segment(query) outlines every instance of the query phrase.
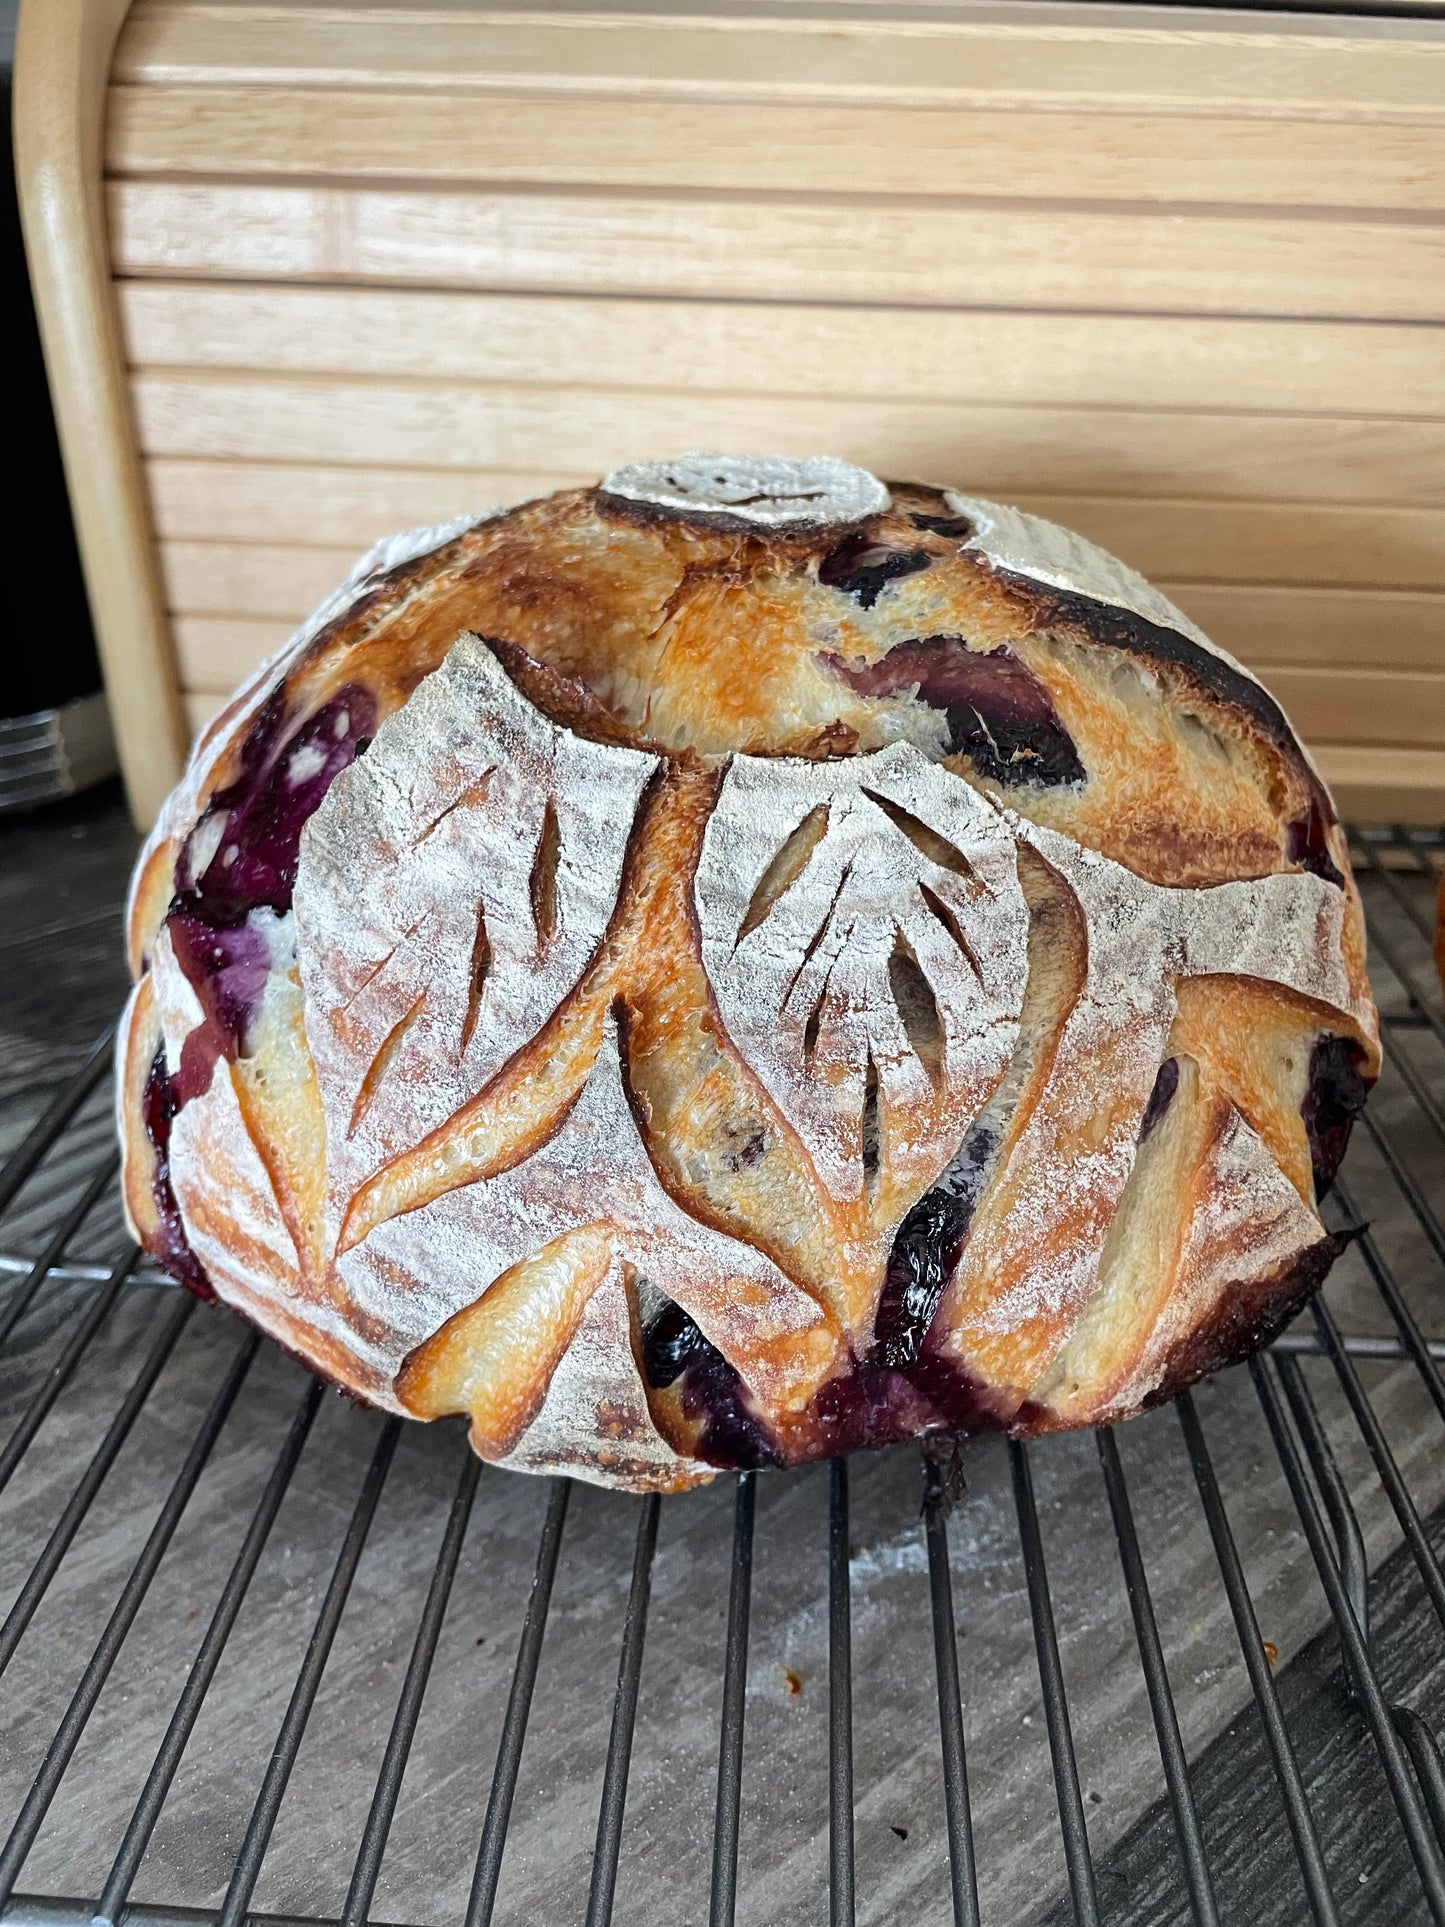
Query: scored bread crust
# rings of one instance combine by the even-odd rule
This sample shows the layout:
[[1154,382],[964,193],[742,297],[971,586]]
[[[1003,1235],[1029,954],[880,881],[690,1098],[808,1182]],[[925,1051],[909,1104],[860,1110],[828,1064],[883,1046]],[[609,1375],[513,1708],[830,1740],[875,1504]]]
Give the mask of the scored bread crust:
[[695,456],[381,545],[210,726],[137,864],[128,923],[135,979],[116,1084],[126,1210],[143,1245],[193,1288],[219,1296],[355,1396],[421,1418],[463,1413],[483,1457],[635,1489],[682,1489],[725,1465],[787,1463],[926,1432],[999,1427],[1021,1434],[1123,1417],[1262,1343],[1318,1283],[1339,1247],[1316,1208],[1379,1058],[1358,898],[1326,791],[1271,696],[1139,576],[1055,525],[946,489],[880,482],[846,464]]

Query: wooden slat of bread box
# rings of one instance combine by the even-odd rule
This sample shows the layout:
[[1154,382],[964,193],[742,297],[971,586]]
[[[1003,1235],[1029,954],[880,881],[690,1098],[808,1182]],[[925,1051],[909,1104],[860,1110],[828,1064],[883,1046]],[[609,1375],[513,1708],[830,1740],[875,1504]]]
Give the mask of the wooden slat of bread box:
[[1438,506],[1445,469],[1445,422],[1046,408],[728,395],[383,383],[151,372],[134,378],[133,395],[142,447],[147,453],[305,464],[540,470],[598,475],[625,461],[668,457],[686,448],[758,448],[799,456],[825,450],[906,476],[968,475],[980,493],[1121,494]]
[[114,80],[132,84],[244,86],[272,90],[389,85],[424,91],[548,90],[795,103],[862,99],[911,106],[1117,109],[1445,121],[1445,47],[1426,23],[1313,19],[1305,29],[1246,14],[1143,17],[1118,7],[1048,21],[1026,6],[959,9],[911,18],[894,9],[831,11],[813,20],[727,7],[659,12],[519,14],[476,7],[208,6],[189,0],[144,0],[132,12],[113,67]]
[[813,305],[135,280],[117,286],[129,359],[134,367],[198,367],[392,378],[681,389],[1078,406],[1441,417],[1445,412],[1441,331],[1430,325],[1177,316],[1016,312]]
[[1306,742],[1354,742],[1383,748],[1445,746],[1445,673],[1413,673],[1356,669],[1308,669],[1257,662],[1251,665],[1274,693]]
[[152,457],[144,464],[157,530],[162,538],[276,545],[304,542],[355,555],[386,534],[412,527],[430,526],[463,512],[519,502],[563,487],[595,482],[598,475],[569,472],[347,467],[245,461]]
[[790,192],[837,191],[841,183],[870,194],[969,195],[1013,199],[1057,196],[1062,181],[1079,200],[1437,210],[1445,200],[1445,152],[1437,125],[1353,124],[1347,141],[1333,121],[830,106],[651,100],[641,115],[636,100],[496,98],[407,93],[120,86],[112,90],[107,131],[107,166],[117,175],[297,176],[378,179]]
[[1315,744],[1312,752],[1344,816],[1363,823],[1384,821],[1439,825],[1445,794],[1445,750],[1382,748],[1352,744]]
[[[1396,589],[1445,589],[1445,511],[1279,503],[1033,495],[1015,493],[1014,504],[1077,530],[1151,577],[1207,583],[1214,580]],[[283,581],[308,552],[329,556],[326,566],[347,561],[385,533],[446,520],[466,509],[521,501],[597,477],[477,471],[294,468],[261,464],[156,459],[147,465],[158,530],[169,546],[264,553]],[[242,565],[229,557],[219,565],[226,571]],[[288,609],[306,597],[288,596]]]
[[119,181],[110,190],[111,247],[116,269],[126,274],[545,289],[703,297],[1069,308],[1434,321],[1445,308],[1445,228],[1423,219],[1366,220],[1271,213],[1198,212],[1189,219],[1162,210],[957,201],[701,198],[664,195],[398,190],[376,188]]

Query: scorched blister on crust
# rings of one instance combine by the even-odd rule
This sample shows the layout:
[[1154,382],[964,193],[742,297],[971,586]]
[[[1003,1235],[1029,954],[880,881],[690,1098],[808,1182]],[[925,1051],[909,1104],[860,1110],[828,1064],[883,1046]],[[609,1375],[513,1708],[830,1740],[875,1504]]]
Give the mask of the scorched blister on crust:
[[127,1211],[145,1247],[190,1288],[219,1297],[355,1396],[421,1418],[464,1413],[483,1457],[635,1489],[681,1489],[726,1466],[786,1464],[936,1431],[1003,1428],[1019,1435],[1123,1417],[1263,1343],[1319,1283],[1339,1247],[1317,1212],[1379,1061],[1358,901],[1329,797],[1272,697],[1137,575],[1061,528],[946,489],[881,482],[844,462],[694,456],[383,545],[208,729],[136,868],[129,927],[136,984],[124,1027],[118,1091]]

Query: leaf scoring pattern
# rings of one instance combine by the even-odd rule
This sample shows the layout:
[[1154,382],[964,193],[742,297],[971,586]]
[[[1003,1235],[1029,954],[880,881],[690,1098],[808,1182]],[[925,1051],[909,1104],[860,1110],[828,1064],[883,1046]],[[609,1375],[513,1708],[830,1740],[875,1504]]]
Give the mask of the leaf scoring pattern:
[[484,641],[465,636],[378,733],[368,755],[339,778],[305,831],[294,903],[309,1037],[327,1118],[332,1241],[357,1187],[459,1109],[532,1037],[579,979],[597,949],[615,907],[633,816],[658,759],[642,752],[588,742],[551,722],[519,694]]
[[[1014,834],[986,799],[904,743],[872,756],[816,764],[738,756],[732,762],[709,825],[695,887],[703,957],[728,1033],[799,1133],[829,1191],[840,1200],[859,1199],[865,1189],[865,1120],[871,1081],[876,1078],[880,1201],[910,1203],[941,1171],[1008,1064],[1015,1042],[1025,974],[1027,912],[1018,880]],[[763,890],[764,915],[753,908],[778,859],[823,810],[825,826],[784,888]],[[931,1049],[923,1038],[932,1025],[939,1033]]]

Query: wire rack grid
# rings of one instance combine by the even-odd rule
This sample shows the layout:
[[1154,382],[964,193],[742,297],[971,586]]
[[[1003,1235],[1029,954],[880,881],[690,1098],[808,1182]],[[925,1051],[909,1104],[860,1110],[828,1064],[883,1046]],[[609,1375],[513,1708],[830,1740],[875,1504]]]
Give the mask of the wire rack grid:
[[[0,1544],[13,1575],[0,1641],[13,1815],[0,1806],[0,1922],[6,1927],[368,1922],[374,1910],[427,1927],[543,1917],[674,1922],[914,1920],[1016,1922],[1445,1921],[1445,1769],[1435,1734],[1445,1702],[1445,1338],[1428,1335],[1445,1268],[1439,1192],[1445,1024],[1426,960],[1442,837],[1402,829],[1354,834],[1385,1031],[1385,1074],[1328,1207],[1336,1225],[1365,1225],[1323,1296],[1263,1356],[1147,1419],[1071,1441],[971,1443],[949,1459],[908,1450],[791,1475],[741,1475],[665,1505],[483,1470],[453,1427],[413,1428],[343,1405],[252,1333],[166,1285],[119,1238],[105,1104],[111,1044],[104,1039],[0,1172],[6,1298],[0,1301]],[[1009,1775],[1027,1752],[1048,1811]],[[639,1745],[647,1800],[628,1806]],[[1071,1543],[1087,1484],[1094,1526]],[[379,1518],[406,1569],[380,1558]],[[552,1711],[533,1717],[549,1665]],[[914,1835],[907,1871],[887,1862]]]

